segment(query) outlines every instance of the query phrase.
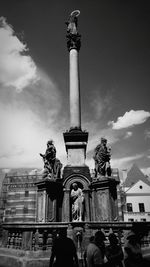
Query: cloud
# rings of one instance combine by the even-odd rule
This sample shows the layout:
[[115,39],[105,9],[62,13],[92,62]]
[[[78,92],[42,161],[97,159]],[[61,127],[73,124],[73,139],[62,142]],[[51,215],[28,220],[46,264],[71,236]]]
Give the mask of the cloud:
[[0,155],[0,167],[3,168],[33,167],[42,168],[43,164],[42,158],[39,155],[39,153],[43,153],[45,152],[47,140],[51,138],[55,141],[55,145],[57,149],[57,157],[63,159],[65,153],[65,149],[61,132],[58,131],[57,126],[52,123],[50,127],[43,123],[39,116],[38,116],[33,112],[29,108],[29,110],[22,108],[19,109],[10,105],[4,107],[1,103],[0,110],[0,122],[1,126],[0,141],[0,148],[1,146]]
[[95,119],[99,119],[107,113],[112,109],[113,101],[113,99],[112,90],[110,90],[104,94],[101,93],[99,88],[96,89],[98,90],[92,90],[92,93],[90,97],[90,105],[93,111]]
[[[62,96],[61,92],[52,78],[43,71],[41,67],[37,69],[35,64],[30,56],[26,56],[27,47],[18,39],[13,30],[12,26],[7,24],[5,18],[1,18],[0,23],[0,94],[0,123],[1,127],[0,136],[0,167],[5,169],[10,168],[18,168],[22,167],[33,168],[43,168],[43,162],[39,154],[45,152],[47,140],[51,138],[54,140],[57,151],[57,156],[61,161],[66,162],[66,157],[65,148],[62,134],[65,123],[65,119],[63,119],[63,113]],[[61,111],[61,121],[59,117]],[[20,94],[16,93],[21,90]],[[22,89],[26,87],[26,91]],[[17,90],[12,90],[13,87]]]
[[5,86],[11,86],[15,87],[16,90],[20,91],[31,83],[33,83],[37,81],[38,77],[37,78],[36,66],[34,62],[30,56],[24,54],[28,51],[26,44],[22,43],[15,34],[15,33],[11,25],[9,25],[4,17],[0,17],[0,41],[1,39],[0,46],[0,83],[4,85]]
[[57,151],[57,157],[64,162],[66,161],[66,155],[62,132],[64,131],[65,120],[60,120],[60,112],[63,117],[63,112],[61,98],[61,93],[57,87],[57,86],[48,75],[41,71],[39,71],[40,79],[34,86],[24,89],[20,95],[10,88],[4,88],[0,85],[0,123],[1,127],[0,136],[0,168],[18,168],[20,167],[43,168],[43,162],[39,154],[45,152],[47,140],[52,139],[54,140]]
[[118,117],[117,121],[116,122],[112,121],[110,121],[109,120],[108,125],[112,125],[112,129],[116,130],[124,128],[133,127],[134,125],[138,125],[144,123],[150,116],[150,112],[144,111],[145,110],[141,110],[133,111],[135,110],[131,110],[127,112],[122,116]]
[[[61,111],[61,115],[63,115],[62,104],[62,95],[57,85],[53,80],[53,79],[40,69],[38,67],[38,75],[40,79],[37,83],[27,88],[21,93],[23,94],[17,94],[17,101],[19,106],[21,105],[23,108],[30,109],[37,115],[42,123],[43,124],[47,126],[45,127],[50,127],[54,122],[54,125],[61,125],[62,121],[60,123],[58,120],[57,116],[58,116],[60,111]],[[17,103],[14,104],[17,105]]]
[[129,138],[134,134],[130,131],[126,132],[126,133],[124,137],[124,139],[128,139]]
[[60,113],[63,118],[63,110],[61,92],[58,88],[56,83],[44,72],[38,68],[38,74],[40,78],[36,83],[29,86],[19,94],[10,87],[0,84],[0,123],[1,127],[0,136],[0,168],[18,168],[22,167],[33,168],[43,168],[43,162],[39,154],[45,152],[47,140],[51,138],[54,140],[57,150],[57,157],[64,162],[66,161],[66,155],[62,132],[65,124],[65,119],[59,119]]
[[145,154],[136,154],[136,155],[125,157],[113,159],[111,161],[111,166],[114,168],[122,169],[127,168],[129,168],[130,164],[131,166],[133,162],[138,159],[142,158],[144,155]]
[[150,178],[150,167],[146,167],[148,168],[142,168],[141,170],[144,174],[149,176]]

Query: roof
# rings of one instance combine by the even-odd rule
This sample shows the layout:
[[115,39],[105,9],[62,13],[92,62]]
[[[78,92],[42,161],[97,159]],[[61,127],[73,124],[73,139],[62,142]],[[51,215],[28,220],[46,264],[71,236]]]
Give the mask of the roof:
[[142,197],[143,193],[145,195],[149,195],[150,197],[150,183],[149,185],[146,183],[140,180],[137,182],[126,190],[125,189],[126,195],[131,195],[129,194],[133,195],[133,194],[135,195],[140,194]]
[[150,182],[143,173],[138,167],[136,164],[133,164],[133,165],[127,174],[127,177],[124,183],[124,187],[130,187],[134,184],[138,182],[140,180],[149,185],[150,185]]

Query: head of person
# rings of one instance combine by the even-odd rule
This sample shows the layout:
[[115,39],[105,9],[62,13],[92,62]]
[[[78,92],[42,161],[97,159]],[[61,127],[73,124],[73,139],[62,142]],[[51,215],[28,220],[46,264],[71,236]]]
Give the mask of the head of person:
[[127,240],[132,244],[136,244],[138,241],[138,239],[136,235],[133,231],[130,231],[127,236]]
[[118,240],[117,236],[113,233],[110,233],[108,237],[109,239],[110,245],[114,245],[118,244]]
[[90,243],[93,243],[94,241],[94,236],[92,235],[89,239]]
[[59,238],[66,238],[67,236],[67,230],[65,229],[60,229],[58,233],[59,233]]
[[99,245],[103,244],[106,239],[105,234],[100,230],[99,230],[95,233],[94,240],[97,245]]
[[72,187],[75,191],[79,188],[78,187],[77,183],[73,183],[72,186]]

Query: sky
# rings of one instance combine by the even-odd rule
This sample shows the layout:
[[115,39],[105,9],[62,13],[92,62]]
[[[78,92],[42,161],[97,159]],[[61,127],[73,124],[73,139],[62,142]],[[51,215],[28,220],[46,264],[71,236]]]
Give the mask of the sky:
[[112,0],[84,0],[80,1],[66,0],[48,0],[1,0],[0,17],[0,123],[1,127],[0,134],[0,168],[7,170],[13,168],[24,168],[43,169],[43,163],[39,153],[44,153],[48,139],[53,139],[57,150],[57,156],[65,167],[67,157],[62,133],[70,129],[69,116],[69,56],[66,43],[66,22],[72,10],[81,10],[78,19],[78,30],[81,35],[81,48],[79,54],[80,88],[81,92],[81,113],[82,129],[89,132],[86,163],[90,168],[94,168],[93,152],[101,137],[105,137],[112,149],[111,166],[120,170],[128,170],[134,162],[145,174],[150,175],[150,105],[149,101],[150,73],[150,1],[140,0]]

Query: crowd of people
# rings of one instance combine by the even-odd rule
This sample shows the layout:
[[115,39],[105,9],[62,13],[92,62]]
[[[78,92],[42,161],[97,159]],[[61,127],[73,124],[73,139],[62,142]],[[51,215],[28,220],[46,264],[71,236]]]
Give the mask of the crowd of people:
[[[146,267],[150,266],[150,261],[143,257],[139,239],[136,234],[132,230],[128,234],[123,248],[117,237],[113,232],[109,234],[108,239],[109,243],[104,241],[106,241],[106,237],[103,231],[99,230],[95,234],[95,235],[90,237],[89,243],[86,248],[84,254],[84,264],[82,261],[82,266],[87,267]],[[67,237],[67,231],[61,231],[59,237],[55,241],[53,245],[52,250],[49,267],[60,267],[64,266],[73,267],[80,267],[78,260],[76,248],[74,243],[72,239]]]

